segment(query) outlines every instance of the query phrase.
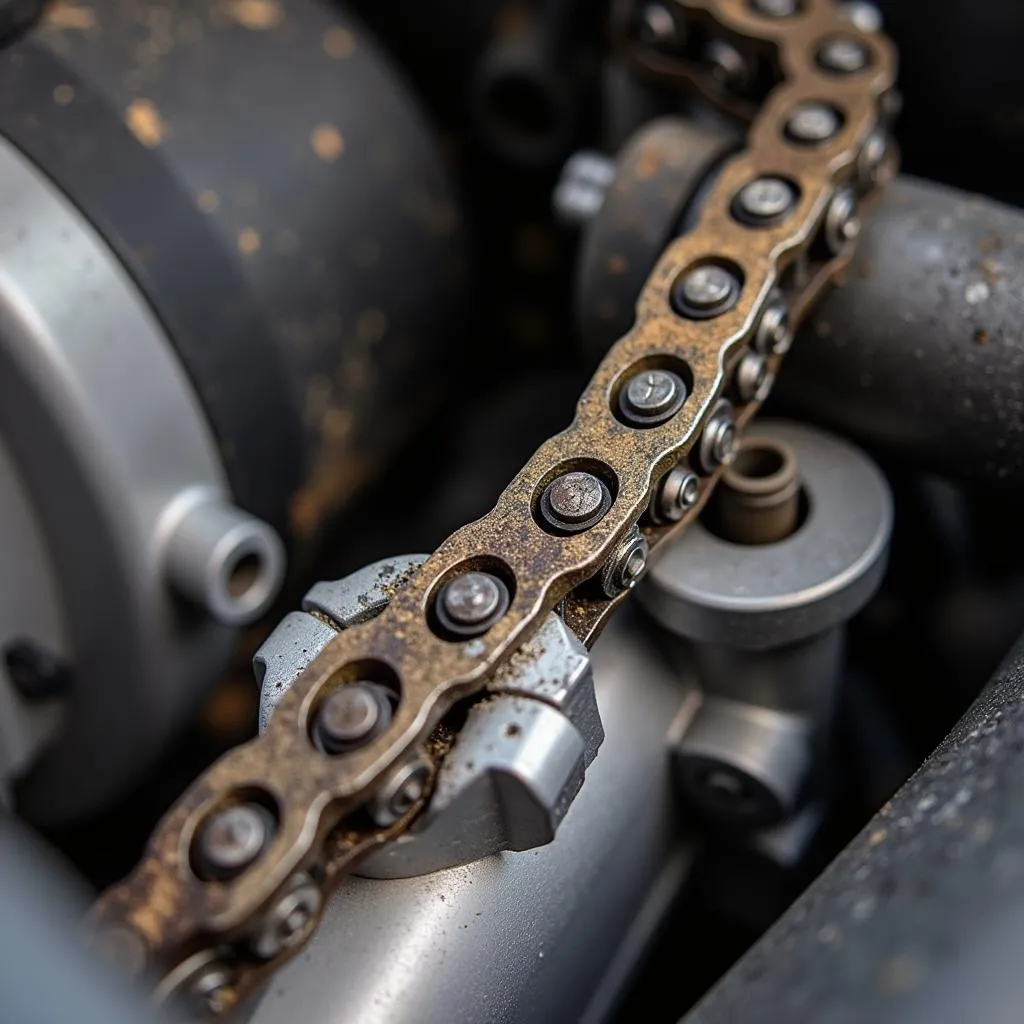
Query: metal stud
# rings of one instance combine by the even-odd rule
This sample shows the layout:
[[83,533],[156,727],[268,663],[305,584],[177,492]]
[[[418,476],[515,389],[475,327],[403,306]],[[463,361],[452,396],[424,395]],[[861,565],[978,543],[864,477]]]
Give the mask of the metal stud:
[[845,75],[857,73],[867,67],[870,57],[868,50],[857,40],[841,37],[837,37],[827,41],[819,50],[817,56],[818,64],[824,69],[834,74]]
[[857,200],[852,190],[846,188],[839,191],[831,201],[825,215],[824,231],[825,241],[831,253],[838,255],[860,235],[861,222],[856,213]]
[[371,797],[366,806],[370,815],[379,826],[386,827],[397,821],[413,807],[423,797],[428,785],[430,774],[429,766],[423,761],[417,759],[401,766],[392,773],[380,790]]
[[768,361],[762,354],[754,351],[749,351],[742,356],[736,371],[736,384],[739,395],[743,401],[762,400],[766,397],[773,380]]
[[668,370],[652,369],[635,374],[621,391],[619,397],[619,411],[624,419],[635,426],[648,427],[655,426],[665,422],[681,408],[687,396],[686,385],[678,374]]
[[770,303],[763,313],[754,337],[754,348],[763,355],[776,354],[783,354],[790,348],[793,339],[789,324],[788,310],[782,299],[776,299]]
[[677,279],[672,289],[672,303],[677,313],[690,319],[708,319],[718,316],[732,308],[737,302],[741,288],[741,281],[732,271],[718,264],[708,263],[692,269]]
[[836,135],[842,124],[842,118],[832,106],[816,101],[799,104],[793,111],[786,124],[786,134],[792,141],[807,145],[819,144],[828,140]]
[[270,960],[286,949],[297,945],[309,930],[322,905],[322,896],[318,887],[308,875],[300,874],[294,877],[290,888],[269,908],[251,942],[253,950],[261,959]]
[[554,532],[571,534],[585,531],[601,520],[610,508],[612,501],[610,491],[603,481],[594,474],[584,471],[572,471],[559,475],[545,488],[539,503],[539,516],[544,526]]
[[800,9],[799,0],[750,0],[749,6],[757,13],[769,18],[786,18],[791,17],[798,13]]
[[256,803],[236,803],[213,813],[199,829],[194,846],[194,864],[202,877],[220,880],[228,880],[242,873],[261,853],[273,833],[273,819],[268,810]]
[[709,418],[705,426],[699,446],[700,462],[706,472],[711,472],[720,465],[729,463],[734,456],[736,444],[736,431],[731,403],[723,400],[718,405]]
[[648,543],[639,527],[635,525],[622,540],[603,568],[601,575],[602,589],[607,597],[613,598],[619,594],[636,586],[647,570],[649,548]]
[[700,497],[701,485],[700,478],[696,473],[684,466],[676,466],[666,474],[651,505],[651,516],[657,522],[677,522],[692,508],[696,505]]
[[317,712],[314,727],[314,737],[320,749],[329,754],[341,754],[357,749],[385,731],[391,720],[391,705],[384,688],[372,682],[360,680],[339,687],[324,699]]
[[481,635],[494,625],[507,611],[510,601],[509,589],[502,580],[490,573],[478,571],[473,571],[458,576],[446,583],[439,594],[435,609],[438,621],[445,631],[459,638],[473,638]]
[[733,206],[733,214],[742,222],[755,225],[766,225],[776,223],[792,209],[797,195],[793,187],[787,180],[774,176],[763,176],[754,179],[741,188],[737,194]]

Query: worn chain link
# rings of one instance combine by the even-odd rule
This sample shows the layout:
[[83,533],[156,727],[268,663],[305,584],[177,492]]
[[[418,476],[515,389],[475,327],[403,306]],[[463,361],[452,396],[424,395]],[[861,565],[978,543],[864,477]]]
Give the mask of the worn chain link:
[[[626,55],[641,70],[689,85],[732,113],[753,114],[746,150],[726,161],[703,201],[696,226],[668,245],[639,298],[635,325],[608,353],[581,397],[570,428],[543,444],[484,518],[452,534],[404,585],[378,617],[339,633],[287,693],[262,736],[226,754],[192,785],[159,824],[135,872],[100,898],[91,916],[99,940],[160,981],[159,991],[205,992],[211,1010],[225,1012],[292,954],[312,930],[324,897],[367,851],[401,833],[423,806],[426,790],[419,786],[396,822],[381,827],[365,808],[414,759],[433,771],[444,751],[436,728],[455,703],[480,691],[493,670],[534,633],[557,604],[570,627],[589,645],[623,594],[611,598],[592,582],[638,523],[656,557],[658,546],[696,517],[718,475],[704,464],[700,498],[679,522],[658,524],[647,512],[667,474],[682,463],[698,466],[701,434],[726,397],[733,402],[739,427],[757,410],[760,392],[745,402],[735,376],[742,358],[784,306],[791,330],[849,259],[859,212],[893,170],[892,147],[879,146],[894,96],[895,52],[883,35],[860,32],[831,0],[803,0],[792,5],[753,0],[688,0],[669,6],[679,33],[668,53],[630,41]],[[342,756],[328,756],[311,740],[311,724],[321,701],[336,686],[358,679],[384,681],[401,695],[393,719],[381,736]],[[192,849],[198,829],[216,809],[255,801],[272,816],[272,835],[257,857],[231,881],[203,880],[195,870]],[[437,627],[433,605],[444,583],[472,569],[491,573],[506,584],[511,599],[506,612],[479,638],[449,640]],[[545,487],[562,473],[583,470],[605,482],[613,501],[598,523],[569,536],[546,527],[537,506]],[[667,421],[654,426],[630,425],[617,414],[619,393],[634,375],[654,369],[675,371],[688,387],[686,401]],[[725,269],[738,283],[730,304],[714,315],[680,313],[679,282],[702,265]],[[756,224],[736,214],[736,196],[760,177],[783,180],[792,192],[785,214]],[[301,892],[303,915],[289,917],[270,956],[255,939]],[[730,83],[707,57],[714,42],[745,62],[745,81]],[[774,374],[786,345],[768,345],[767,369]]]

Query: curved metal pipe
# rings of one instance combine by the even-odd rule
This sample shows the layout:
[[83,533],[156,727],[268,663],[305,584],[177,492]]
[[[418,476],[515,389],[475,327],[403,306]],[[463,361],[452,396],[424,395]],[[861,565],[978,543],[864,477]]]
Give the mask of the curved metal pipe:
[[854,261],[843,283],[829,294],[806,323],[785,363],[776,391],[789,410],[830,427],[862,443],[947,476],[1017,486],[1024,485],[1024,270],[1024,212],[978,196],[904,176],[893,184],[869,218]]

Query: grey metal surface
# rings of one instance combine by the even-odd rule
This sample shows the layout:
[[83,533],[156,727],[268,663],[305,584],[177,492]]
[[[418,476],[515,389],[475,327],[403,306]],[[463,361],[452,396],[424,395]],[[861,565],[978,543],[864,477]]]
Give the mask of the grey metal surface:
[[875,590],[884,572],[892,517],[891,496],[883,475],[870,460],[847,442],[815,429],[782,421],[759,421],[750,428],[749,435],[775,437],[793,446],[808,496],[808,516],[796,533],[779,543],[754,547],[735,545],[719,539],[698,522],[687,532],[681,543],[669,546],[637,592],[643,605],[668,629],[693,640],[759,650],[808,638],[846,620]]
[[[92,810],[124,787],[195,704],[231,649],[231,632],[181,611],[162,579],[159,521],[166,508],[182,491],[202,484],[228,498],[222,469],[197,402],[156,321],[100,238],[67,200],[6,142],[0,142],[0,430],[41,522],[53,564],[61,566],[60,595],[76,677],[62,734],[22,786],[21,805],[30,816],[51,821]],[[21,541],[4,537],[5,548]]]
[[26,702],[18,693],[8,676],[2,655],[11,643],[28,640],[59,656],[66,656],[69,646],[59,600],[59,585],[33,508],[15,465],[0,435],[0,536],[3,540],[3,571],[0,575],[0,800],[7,801],[10,782],[25,770],[39,750],[57,732],[63,713],[63,701],[50,701],[42,704]]
[[1019,956],[1024,930],[1024,703],[1024,642],[1018,643],[978,699],[923,766],[799,900],[687,1018],[688,1024],[784,1024],[816,1020],[833,1024],[920,1024],[926,1022],[993,1024],[1019,1020],[1024,991]]
[[531,1024],[541,1021],[603,1021],[686,873],[691,852],[680,836],[665,745],[667,726],[692,687],[656,656],[627,608],[613,621],[593,651],[597,698],[607,729],[606,741],[553,843],[537,850],[503,854],[423,878],[387,881],[354,878],[345,883],[326,908],[322,924],[308,946],[279,973],[252,1013],[253,1024],[297,1021],[309,1024]]
[[1024,370],[1024,348],[1020,328],[1020,296],[1024,290],[1024,212],[984,198],[904,176],[892,184],[866,222],[854,260],[842,283],[827,295],[804,324],[775,390],[791,410],[877,449],[948,476],[1019,486],[1024,480],[1024,407],[1019,386]]

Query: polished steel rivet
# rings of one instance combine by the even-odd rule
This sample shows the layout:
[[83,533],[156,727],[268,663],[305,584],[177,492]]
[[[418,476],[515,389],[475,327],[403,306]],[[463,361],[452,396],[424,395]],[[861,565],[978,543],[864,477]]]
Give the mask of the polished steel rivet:
[[314,732],[318,744],[324,752],[331,754],[347,752],[357,748],[381,733],[390,721],[391,708],[383,689],[369,681],[356,681],[337,688],[323,701],[316,716]]
[[687,397],[686,387],[681,377],[672,371],[651,368],[636,374],[628,383],[620,395],[620,411],[626,420],[637,426],[652,426],[664,422],[678,411]]
[[495,576],[487,572],[471,571],[456,577],[445,584],[440,593],[436,607],[438,620],[446,630],[461,637],[475,637],[483,633],[503,616],[509,605],[509,592],[505,584]]
[[666,474],[659,488],[651,510],[653,519],[658,522],[677,522],[699,501],[701,487],[699,475],[684,466],[676,466]]
[[748,222],[765,223],[777,220],[791,210],[796,197],[793,186],[785,180],[774,176],[763,176],[755,179],[746,184],[736,195],[735,208],[741,219]]
[[603,591],[607,597],[612,598],[619,594],[636,586],[647,570],[649,548],[648,543],[638,526],[634,526],[619,544],[603,568],[601,578]]
[[672,299],[677,312],[684,316],[694,319],[710,318],[721,314],[734,306],[739,296],[741,284],[736,275],[726,268],[717,264],[704,264],[691,270],[678,279],[673,288]]
[[836,74],[851,74],[862,70],[867,66],[869,59],[869,54],[866,48],[858,41],[839,37],[827,41],[818,52],[817,59],[820,66],[825,69]]

